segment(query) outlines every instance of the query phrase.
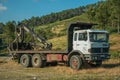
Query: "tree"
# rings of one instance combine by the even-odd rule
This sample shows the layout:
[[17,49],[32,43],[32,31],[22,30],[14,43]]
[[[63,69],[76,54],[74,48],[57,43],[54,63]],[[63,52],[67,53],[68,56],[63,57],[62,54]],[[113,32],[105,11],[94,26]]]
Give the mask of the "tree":
[[96,5],[91,4],[93,5],[88,5],[87,8],[88,8],[86,14],[87,12],[88,17],[91,22],[94,21],[95,21],[96,10],[95,6],[96,8]]
[[3,29],[3,34],[4,36],[3,37],[6,44],[9,44],[10,43],[14,40],[15,36],[14,31],[15,33],[15,26],[13,22],[7,22]]
[[120,6],[120,1],[118,0],[107,0],[110,1],[112,3],[114,14],[117,21],[118,31],[119,34],[120,32],[120,8],[119,10]]
[[102,26],[102,27],[104,30],[106,26],[109,21],[110,14],[109,13],[109,8],[107,6],[107,2],[101,2],[98,7],[96,11],[96,13],[95,17],[98,22],[99,22],[100,26]]
[[3,48],[3,43],[2,36],[4,24],[2,23],[0,23],[0,50],[4,49]]
[[2,23],[0,23],[0,34],[2,34],[2,30],[4,26],[4,24]]

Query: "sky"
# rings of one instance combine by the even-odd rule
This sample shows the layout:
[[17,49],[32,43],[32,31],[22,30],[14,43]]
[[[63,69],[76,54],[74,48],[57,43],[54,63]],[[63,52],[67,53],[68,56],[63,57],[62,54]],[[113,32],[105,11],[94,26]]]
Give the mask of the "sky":
[[84,6],[88,4],[96,3],[97,2],[101,0],[0,0],[0,22],[5,23],[9,21],[20,21],[25,19],[29,19],[33,16],[37,17],[38,15],[39,17],[45,15],[52,13],[59,12],[63,10],[74,8],[81,7],[79,6]]

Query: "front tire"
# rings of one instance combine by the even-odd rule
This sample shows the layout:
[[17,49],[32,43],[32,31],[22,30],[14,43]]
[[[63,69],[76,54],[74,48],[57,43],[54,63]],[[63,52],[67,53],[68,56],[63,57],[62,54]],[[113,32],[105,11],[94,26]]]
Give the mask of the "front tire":
[[23,54],[20,58],[20,64],[25,67],[30,67],[31,65],[31,56],[27,54]]
[[79,70],[82,66],[83,62],[82,64],[82,60],[80,56],[78,55],[75,55],[71,56],[69,63],[71,68],[75,70]]

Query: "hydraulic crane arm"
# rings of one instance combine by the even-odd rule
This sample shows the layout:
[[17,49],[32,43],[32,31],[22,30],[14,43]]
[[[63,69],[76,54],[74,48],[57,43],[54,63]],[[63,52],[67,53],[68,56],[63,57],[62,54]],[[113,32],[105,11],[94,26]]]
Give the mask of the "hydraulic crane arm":
[[47,49],[51,49],[52,48],[52,44],[47,42],[44,37],[43,38],[40,34],[39,36],[33,32],[30,28],[24,25],[22,26],[24,29],[24,30],[31,34],[31,35],[43,44],[44,44],[44,48]]
[[[17,44],[19,48],[20,47],[22,47],[18,45],[18,44],[22,45],[25,45],[23,44],[24,42],[24,35],[25,37],[24,31],[28,32],[30,35],[31,35],[41,43],[44,45],[40,46],[41,48],[49,50],[52,48],[52,44],[46,41],[46,39],[40,35],[38,35],[35,33],[28,27],[24,25],[19,25],[19,26],[16,30],[16,35],[17,33],[16,40],[15,38],[14,43],[16,42],[20,42]],[[16,41],[19,40],[20,39],[21,41]],[[18,38],[19,38],[19,39],[18,39]]]
[[40,35],[35,34],[30,28],[24,25],[20,26],[23,27],[25,31],[29,33],[35,38],[39,41],[44,45],[43,48],[46,49],[51,49],[52,48],[52,44],[47,42],[45,38]]
[[29,27],[23,25],[22,28],[23,26],[24,30],[31,34],[31,35],[39,41],[43,43],[47,43],[45,39],[46,38],[43,38],[40,34],[39,36],[34,33]]

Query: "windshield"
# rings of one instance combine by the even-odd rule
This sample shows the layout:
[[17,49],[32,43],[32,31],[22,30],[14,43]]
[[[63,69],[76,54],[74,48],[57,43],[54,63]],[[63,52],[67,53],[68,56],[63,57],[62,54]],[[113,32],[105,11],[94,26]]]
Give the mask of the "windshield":
[[106,33],[95,32],[91,32],[89,33],[90,37],[89,35],[90,39],[90,41],[93,42],[107,42],[108,40],[108,34]]

